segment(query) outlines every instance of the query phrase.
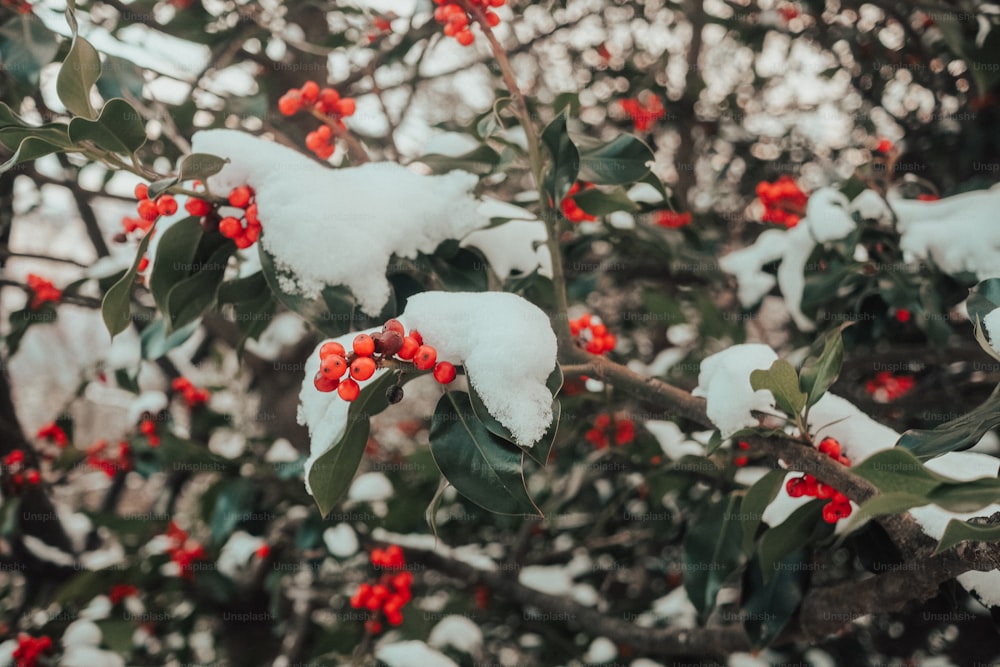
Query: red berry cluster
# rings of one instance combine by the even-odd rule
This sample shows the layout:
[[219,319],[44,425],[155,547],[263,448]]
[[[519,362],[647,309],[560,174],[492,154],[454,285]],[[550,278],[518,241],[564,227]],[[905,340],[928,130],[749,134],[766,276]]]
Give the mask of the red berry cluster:
[[50,422],[39,429],[36,434],[37,438],[47,440],[54,443],[60,448],[65,447],[68,443],[68,437],[65,431],[54,422]]
[[347,130],[342,118],[352,116],[357,108],[354,98],[341,97],[337,91],[329,87],[321,88],[315,81],[308,81],[299,89],[291,88],[278,100],[278,108],[283,115],[291,116],[303,109],[310,109],[314,115],[320,118],[326,123],[306,136],[306,146],[322,159],[328,159],[334,152],[333,141],[336,135]]
[[27,14],[32,12],[32,4],[27,0],[2,0],[2,5],[14,9],[21,14]]
[[867,380],[865,387],[866,391],[877,403],[888,403],[894,401],[911,390],[915,383],[915,377],[907,375],[894,375],[887,370],[876,374],[874,378]]
[[765,208],[761,221],[772,223],[781,224],[788,228],[796,226],[804,213],[808,198],[789,175],[783,175],[773,183],[762,181],[756,186],[756,192]]
[[118,471],[127,472],[132,469],[131,450],[130,444],[124,440],[119,442],[116,451],[109,447],[109,442],[101,439],[86,449],[86,462],[88,466],[102,470],[109,477],[114,477]]
[[16,667],[38,667],[41,656],[52,652],[53,646],[52,640],[47,636],[36,638],[26,634],[20,634],[18,637],[18,644],[12,655]]
[[587,352],[594,354],[601,354],[612,351],[617,343],[616,335],[608,332],[606,326],[599,319],[588,314],[584,314],[580,317],[569,322],[570,331],[573,336],[579,338],[578,342],[583,345]]
[[210,395],[207,389],[195,387],[190,380],[184,377],[178,377],[173,380],[171,384],[173,390],[182,393],[185,402],[189,408],[194,408],[205,404],[208,400]]
[[149,413],[145,413],[140,423],[140,433],[147,438],[147,442],[150,447],[158,447],[160,444],[160,438],[157,432],[157,426],[156,422]]
[[620,101],[619,105],[623,112],[632,120],[635,130],[639,132],[646,132],[656,121],[665,117],[665,109],[659,97],[649,93],[645,98],[644,102],[637,98],[628,98]]
[[786,4],[779,8],[778,11],[784,21],[788,22],[799,16],[799,9],[793,5]]
[[127,597],[138,595],[139,590],[136,586],[127,584],[115,584],[110,590],[108,596],[112,605],[116,605],[118,604]]
[[635,423],[629,418],[612,418],[609,414],[603,413],[597,416],[592,427],[585,433],[585,439],[590,442],[599,450],[607,448],[612,437],[616,446],[622,446],[634,440],[635,436]]
[[229,204],[234,207],[244,209],[243,217],[227,216],[220,219],[218,228],[220,233],[225,237],[233,240],[239,249],[246,249],[253,245],[259,238],[262,228],[257,212],[257,205],[254,200],[255,192],[248,186],[238,186],[231,191],[228,197]]
[[419,331],[411,330],[407,336],[402,323],[395,319],[391,319],[384,324],[381,334],[360,334],[353,340],[352,351],[349,355],[340,343],[330,341],[321,346],[319,353],[321,361],[320,369],[314,378],[314,385],[320,392],[331,392],[336,390],[341,398],[347,401],[354,401],[360,393],[360,383],[371,378],[383,360],[395,357],[399,360],[411,362],[415,369],[424,371],[433,369],[434,378],[441,384],[448,384],[455,379],[457,372],[454,365],[446,361],[438,362],[436,349],[424,343]]
[[575,224],[582,222],[596,220],[596,217],[585,212],[576,202],[572,197],[583,190],[593,189],[594,185],[588,182],[576,182],[572,186],[563,199],[560,204],[560,208],[565,218]]
[[58,289],[49,281],[35,274],[28,274],[27,279],[27,283],[32,293],[29,309],[36,310],[46,303],[58,303],[62,297],[62,292]]
[[4,456],[2,460],[4,471],[9,472],[14,492],[19,492],[26,483],[30,485],[38,485],[41,481],[41,477],[39,471],[33,468],[26,468],[25,463],[25,454],[23,450],[19,449],[15,449]]
[[189,534],[171,521],[168,526],[166,535],[170,543],[166,551],[172,562],[176,563],[180,568],[182,578],[189,580],[193,578],[194,572],[193,562],[205,559],[205,552],[203,546],[190,538]]
[[[749,461],[749,456],[742,454],[733,458],[733,462],[736,467],[743,467],[747,465]],[[750,447],[749,443],[740,440],[737,444],[738,449],[744,451],[748,451]]]
[[484,22],[490,27],[496,27],[501,21],[500,17],[490,10],[505,4],[505,0],[461,0],[457,2],[450,0],[434,0],[435,4],[439,5],[434,14],[435,19],[444,26],[444,35],[454,37],[458,43],[464,46],[470,46],[475,40],[470,28],[470,20]]
[[365,583],[360,585],[358,591],[350,600],[352,608],[369,610],[376,614],[365,622],[365,630],[371,634],[379,634],[382,630],[382,624],[379,618],[379,612],[385,616],[385,620],[392,626],[399,626],[403,620],[401,610],[412,598],[411,589],[413,578],[412,573],[402,570],[405,566],[405,559],[401,548],[397,545],[390,545],[384,550],[377,548],[373,550],[370,556],[371,564],[378,569],[387,570],[376,584]]
[[662,210],[656,212],[654,219],[655,223],[659,226],[670,228],[679,228],[689,225],[692,221],[692,214],[689,212],[680,213],[669,210]]
[[[845,495],[837,491],[833,487],[818,481],[814,476],[806,474],[800,477],[790,479],[786,484],[786,490],[789,496],[796,498],[805,496],[830,500],[823,508],[823,519],[828,523],[835,523],[841,519],[850,516],[852,509],[849,501]],[[850,466],[850,460],[842,454],[841,444],[833,438],[827,437],[822,440],[818,447],[819,451],[835,459],[845,466]]]
[[139,217],[142,221],[150,224],[154,222],[161,216],[167,216],[172,215],[177,212],[178,208],[177,202],[173,196],[169,194],[161,194],[154,200],[150,199],[148,193],[148,185],[141,183],[136,185],[134,193],[138,202],[137,208]]

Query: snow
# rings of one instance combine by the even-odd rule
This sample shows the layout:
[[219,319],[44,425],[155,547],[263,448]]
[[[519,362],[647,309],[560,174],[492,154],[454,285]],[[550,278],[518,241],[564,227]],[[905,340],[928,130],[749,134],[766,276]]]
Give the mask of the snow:
[[478,625],[466,616],[452,614],[447,616],[437,623],[431,631],[428,640],[430,646],[439,649],[451,648],[467,654],[474,655],[479,651],[483,643],[483,634]]
[[991,348],[1000,355],[1000,308],[993,310],[984,317],[982,321]]
[[241,574],[255,553],[266,541],[260,537],[254,536],[241,530],[232,533],[220,551],[217,561],[217,568],[220,573],[232,579]]
[[617,648],[613,642],[605,637],[598,637],[593,640],[582,659],[588,663],[606,663],[616,658],[618,654]]
[[473,231],[464,238],[461,244],[464,247],[473,247],[481,251],[498,278],[504,280],[514,273],[530,274],[537,269],[540,275],[551,278],[552,274],[551,254],[546,246],[547,232],[543,223],[536,220],[511,220],[505,223],[485,229]]
[[287,463],[297,461],[301,456],[297,449],[285,438],[278,438],[272,445],[265,454],[265,461],[269,463]]
[[64,647],[75,646],[90,646],[95,647],[100,645],[102,638],[102,634],[100,628],[93,621],[86,619],[77,619],[69,624],[66,628],[60,641]]
[[221,457],[229,459],[235,459],[242,455],[246,448],[247,443],[247,439],[245,435],[237,430],[225,428],[220,428],[213,431],[209,439],[208,446],[209,451]]
[[421,667],[458,667],[454,662],[443,654],[419,640],[411,640],[387,644],[383,644],[377,647],[375,653],[376,659],[391,667],[413,667],[417,664]]
[[358,551],[359,545],[357,535],[352,527],[344,522],[334,527],[325,530],[322,537],[325,545],[330,553],[339,558],[347,558],[353,555]]
[[154,415],[167,408],[169,400],[166,394],[161,391],[144,391],[132,400],[129,406],[127,416],[129,423],[134,424],[138,424],[144,412],[147,412]]
[[357,167],[331,169],[288,147],[235,130],[206,130],[193,135],[192,150],[232,159],[219,173],[207,179],[211,191],[224,194],[237,185],[249,184],[256,191],[259,215],[263,225],[262,248],[274,256],[278,268],[291,272],[281,288],[313,299],[328,285],[347,285],[365,313],[378,314],[389,299],[391,288],[385,276],[391,257],[414,258],[419,253],[431,254],[442,241],[463,238],[467,233],[488,223],[476,210],[477,202],[470,192],[478,182],[474,175],[459,170],[438,176],[421,175],[395,163],[368,163]]
[[98,665],[105,667],[125,667],[124,659],[116,653],[89,646],[71,646],[65,650],[59,662],[59,667],[91,667]]
[[698,386],[693,390],[692,395],[705,397],[707,401],[706,411],[709,418],[721,432],[723,438],[728,438],[739,430],[758,426],[759,420],[751,415],[751,411],[772,412],[775,406],[772,394],[766,390],[752,391],[749,376],[755,370],[769,368],[778,357],[770,347],[762,344],[744,344],[734,346],[705,358],[701,364]]
[[394,490],[391,481],[382,472],[370,472],[358,476],[353,482],[348,493],[348,500],[358,502],[374,502],[387,500],[393,496]]
[[705,449],[701,444],[688,439],[675,422],[654,420],[650,420],[644,423],[645,428],[651,433],[658,442],[665,456],[670,460],[675,461],[687,455],[699,456],[704,455]]
[[519,583],[526,587],[551,595],[558,596],[568,595],[573,586],[573,577],[565,566],[524,566],[520,571],[518,577]]
[[292,346],[300,341],[308,332],[308,326],[296,313],[284,312],[275,316],[257,340],[251,339],[246,342],[246,350],[260,358],[272,361],[278,361],[285,348]]
[[827,393],[809,409],[809,431],[817,441],[825,437],[833,437],[841,444],[843,452],[853,463],[859,462],[879,451],[894,447],[899,435],[896,431],[874,420],[844,398]]

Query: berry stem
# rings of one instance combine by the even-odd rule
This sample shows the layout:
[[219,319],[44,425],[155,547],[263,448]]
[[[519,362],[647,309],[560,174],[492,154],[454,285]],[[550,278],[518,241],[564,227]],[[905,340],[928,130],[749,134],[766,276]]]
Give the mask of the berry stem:
[[545,223],[547,232],[546,246],[551,256],[552,272],[556,311],[552,316],[552,324],[558,340],[560,350],[565,350],[572,346],[572,336],[569,329],[568,302],[565,287],[565,276],[559,239],[561,234],[560,218],[552,209],[543,185],[543,171],[544,163],[537,129],[533,123],[522,92],[517,83],[510,61],[504,48],[496,37],[486,18],[484,8],[462,1],[462,5],[476,21],[490,45],[505,85],[511,94],[513,110],[525,132],[531,171],[538,193],[541,220]]
[[334,137],[343,140],[353,163],[358,165],[370,162],[370,158],[360,142],[348,131],[346,131],[322,111],[315,109],[311,109],[309,113],[330,128]]

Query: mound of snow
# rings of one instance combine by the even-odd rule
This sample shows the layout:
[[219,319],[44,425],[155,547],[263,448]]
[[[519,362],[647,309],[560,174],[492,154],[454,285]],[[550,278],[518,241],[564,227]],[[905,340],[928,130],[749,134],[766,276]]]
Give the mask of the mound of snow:
[[759,426],[758,420],[750,411],[772,412],[775,408],[772,394],[766,390],[753,391],[750,384],[750,374],[757,369],[767,370],[778,357],[770,347],[762,344],[744,344],[733,346],[706,358],[701,363],[698,386],[692,391],[692,395],[705,397],[707,401],[706,411],[709,418],[721,432],[723,438],[727,438],[741,429]]
[[247,184],[254,188],[262,226],[261,247],[275,258],[278,269],[289,272],[282,289],[311,298],[318,297],[325,285],[347,285],[365,313],[380,313],[392,292],[385,274],[391,257],[414,258],[420,253],[431,254],[444,240],[461,238],[488,223],[477,211],[478,202],[470,193],[477,183],[476,176],[459,170],[435,177],[419,174],[395,163],[368,163],[357,167],[331,169],[288,147],[240,131],[219,129],[196,132],[192,140],[192,151],[216,155],[232,161],[207,182],[213,193],[226,194],[235,186]]
[[460,615],[448,615],[436,624],[429,634],[428,643],[435,648],[442,649],[450,647],[456,650],[472,655],[479,651],[483,643],[483,634],[479,626],[468,617]]
[[383,644],[376,648],[375,657],[390,667],[452,667],[458,667],[451,659],[419,640],[411,640],[387,644]]

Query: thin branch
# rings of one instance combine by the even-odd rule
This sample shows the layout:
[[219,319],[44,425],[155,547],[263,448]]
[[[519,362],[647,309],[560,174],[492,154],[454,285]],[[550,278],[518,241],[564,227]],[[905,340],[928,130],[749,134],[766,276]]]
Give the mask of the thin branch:
[[70,258],[55,257],[42,254],[23,252],[18,252],[12,251],[7,248],[0,247],[0,254],[4,259],[11,258],[19,258],[40,260],[58,263],[64,263],[73,265],[82,268],[87,268],[89,265]]

